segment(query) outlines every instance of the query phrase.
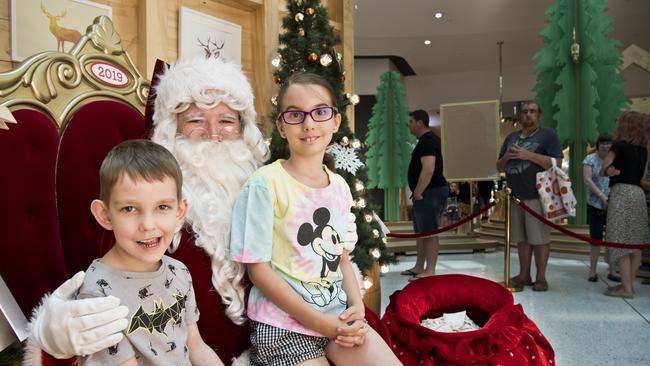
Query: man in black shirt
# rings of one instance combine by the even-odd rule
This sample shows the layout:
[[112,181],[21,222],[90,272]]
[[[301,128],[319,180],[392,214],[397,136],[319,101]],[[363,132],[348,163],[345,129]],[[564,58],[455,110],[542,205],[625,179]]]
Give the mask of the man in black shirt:
[[[412,197],[413,203],[413,218],[414,232],[419,233],[429,232],[438,229],[438,220],[444,208],[449,191],[447,183],[443,175],[443,160],[441,152],[440,138],[428,129],[429,114],[423,110],[417,110],[410,113],[409,124],[410,132],[418,138],[418,142],[412,154],[408,170],[408,177],[409,187],[413,193]],[[439,242],[436,236],[430,236],[416,239],[417,251],[417,259],[413,268],[403,271],[403,275],[412,275],[416,278],[426,277],[435,274],[435,269],[439,246]]]

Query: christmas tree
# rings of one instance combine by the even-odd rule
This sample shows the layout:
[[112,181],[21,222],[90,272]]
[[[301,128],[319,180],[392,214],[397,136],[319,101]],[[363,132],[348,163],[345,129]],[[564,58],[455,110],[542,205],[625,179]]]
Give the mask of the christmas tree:
[[384,219],[391,221],[399,221],[399,189],[407,185],[407,169],[415,140],[408,130],[408,110],[405,99],[405,92],[400,80],[400,74],[393,71],[388,71],[381,75],[376,94],[377,101],[373,107],[368,132],[366,136],[366,143],[369,147],[365,155],[368,172],[368,188],[379,188],[384,190]]
[[[272,61],[274,68],[273,77],[276,84],[280,84],[294,72],[303,71],[319,74],[329,81],[339,98],[339,110],[342,120],[339,130],[334,136],[328,153],[335,161],[336,171],[348,182],[353,198],[352,212],[356,215],[357,232],[359,238],[355,249],[352,253],[354,261],[363,273],[367,274],[377,260],[381,266],[394,261],[394,257],[387,252],[384,238],[379,224],[374,217],[371,204],[366,197],[366,177],[365,168],[358,156],[362,143],[351,132],[348,119],[345,111],[347,106],[358,102],[358,96],[344,92],[343,84],[345,77],[345,72],[342,67],[342,56],[334,47],[340,44],[340,38],[334,34],[334,29],[330,24],[327,9],[316,0],[288,0],[286,6],[288,14],[283,18],[282,27],[284,31],[279,38],[278,54]],[[289,155],[288,147],[285,140],[281,138],[276,128],[274,128],[271,143],[271,162],[281,158],[286,159]],[[278,112],[274,96],[270,120],[276,121]]]
[[585,204],[586,200],[581,163],[585,156],[587,143],[594,143],[601,132],[613,132],[616,120],[628,103],[623,91],[623,77],[617,72],[622,62],[619,42],[609,37],[612,27],[612,20],[605,13],[605,0],[558,0],[548,8],[546,15],[548,24],[540,34],[547,46],[534,56],[538,81],[533,90],[537,93],[537,100],[544,111],[541,122],[543,126],[556,129],[562,143],[571,147],[570,175],[578,203],[577,221],[582,224],[585,220]]

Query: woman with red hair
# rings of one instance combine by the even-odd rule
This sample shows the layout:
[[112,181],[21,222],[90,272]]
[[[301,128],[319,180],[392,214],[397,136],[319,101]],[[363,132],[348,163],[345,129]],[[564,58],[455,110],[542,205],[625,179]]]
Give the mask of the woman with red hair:
[[[646,243],[650,241],[650,233],[648,227],[648,216],[644,193],[641,184],[647,160],[646,138],[643,114],[635,112],[624,112],[619,119],[614,136],[614,142],[609,153],[605,158],[601,166],[600,175],[610,177],[610,192],[607,216],[606,242],[627,243],[633,244]],[[641,262],[641,251],[638,249],[608,248],[612,261],[618,263],[621,276],[621,284],[608,288],[604,294],[608,296],[627,298],[634,298],[633,282]]]

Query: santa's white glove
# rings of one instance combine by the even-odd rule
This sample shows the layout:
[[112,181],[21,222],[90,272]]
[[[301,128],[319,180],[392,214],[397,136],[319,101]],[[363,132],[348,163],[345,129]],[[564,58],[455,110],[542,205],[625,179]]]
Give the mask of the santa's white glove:
[[344,242],[343,240],[344,247],[348,252],[352,252],[354,249],[358,240],[356,221],[356,216],[350,212],[347,217],[348,221],[347,232],[345,233]]
[[82,270],[65,282],[48,297],[44,298],[41,306],[35,311],[30,325],[31,329],[30,338],[38,344],[42,350],[59,359],[88,355],[116,344],[123,338],[122,331],[129,325],[127,320],[128,310],[127,306],[119,306],[119,298],[112,296],[74,300],[74,296],[83,282],[85,274]]

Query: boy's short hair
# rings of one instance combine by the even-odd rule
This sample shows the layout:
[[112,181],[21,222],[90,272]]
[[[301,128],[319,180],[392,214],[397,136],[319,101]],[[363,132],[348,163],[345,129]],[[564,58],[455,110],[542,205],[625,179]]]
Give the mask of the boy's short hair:
[[411,112],[408,114],[416,121],[421,121],[424,125],[425,127],[429,127],[429,121],[430,117],[428,113],[422,109],[418,109]]
[[117,145],[109,152],[103,161],[99,172],[100,188],[100,199],[108,206],[112,190],[118,180],[126,175],[134,181],[142,179],[148,182],[161,181],[168,177],[173,179],[176,183],[177,197],[180,201],[182,197],[182,173],[179,164],[169,150],[162,146],[149,140],[128,140]]

